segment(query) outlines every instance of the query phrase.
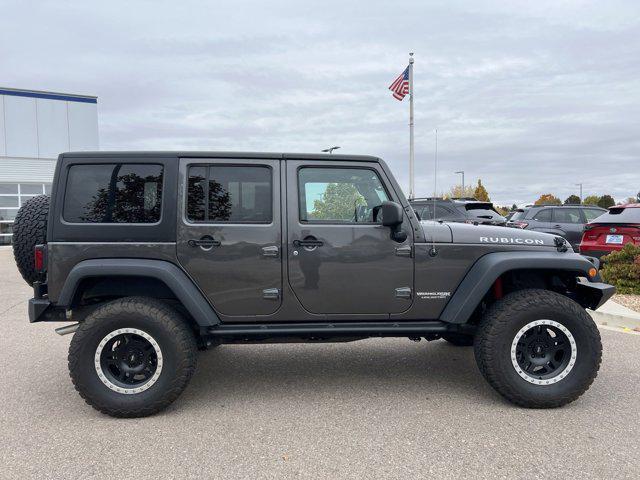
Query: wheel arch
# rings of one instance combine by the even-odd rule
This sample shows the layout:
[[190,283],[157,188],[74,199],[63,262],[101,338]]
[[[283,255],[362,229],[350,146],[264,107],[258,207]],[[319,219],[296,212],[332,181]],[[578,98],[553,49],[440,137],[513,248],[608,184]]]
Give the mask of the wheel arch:
[[443,310],[440,320],[450,323],[458,324],[467,323],[484,300],[491,292],[498,280],[515,273],[530,273],[532,278],[537,277],[543,280],[560,277],[571,279],[572,298],[585,308],[597,308],[614,294],[614,287],[600,283],[580,280],[589,278],[588,271],[595,266],[586,258],[576,254],[547,251],[542,252],[524,251],[521,252],[495,252],[484,255],[470,269]]
[[70,308],[78,305],[79,300],[88,289],[97,289],[114,297],[131,296],[143,296],[175,299],[184,309],[198,326],[206,328],[220,323],[220,319],[205,297],[183,270],[168,261],[145,259],[93,259],[80,262],[73,267],[66,279],[57,301],[58,306]]

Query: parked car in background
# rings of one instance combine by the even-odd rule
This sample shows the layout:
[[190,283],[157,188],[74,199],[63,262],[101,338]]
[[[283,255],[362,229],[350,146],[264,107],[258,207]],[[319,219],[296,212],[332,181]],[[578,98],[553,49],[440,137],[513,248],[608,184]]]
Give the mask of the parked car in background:
[[532,205],[522,209],[518,209],[507,223],[507,226],[511,227],[538,231],[558,235],[564,238],[571,244],[575,251],[578,251],[582,236],[584,225],[604,214],[608,211],[597,206],[573,205]]
[[483,202],[473,198],[456,198],[450,199],[432,198],[418,198],[409,201],[419,218],[423,220],[438,220],[454,222],[472,223],[502,226],[506,226],[506,218],[498,213],[491,202]]
[[596,219],[590,222],[585,226],[580,246],[580,253],[599,258],[614,251],[622,249],[624,245],[631,243],[635,245],[640,245],[640,204],[631,204],[619,205],[609,208],[609,211]]

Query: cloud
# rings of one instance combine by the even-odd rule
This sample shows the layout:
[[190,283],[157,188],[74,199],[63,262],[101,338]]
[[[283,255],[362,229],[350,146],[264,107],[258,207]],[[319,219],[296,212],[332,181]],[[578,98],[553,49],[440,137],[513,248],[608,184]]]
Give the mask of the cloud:
[[0,49],[4,86],[94,94],[99,96],[101,149],[199,149],[288,151],[314,152],[331,145],[342,145],[342,152],[374,154],[386,159],[405,188],[408,182],[407,102],[395,102],[385,88],[404,67],[409,49],[415,52],[417,193],[425,195],[433,193],[434,129],[439,129],[439,158],[438,191],[445,191],[459,179],[453,172],[463,169],[469,182],[481,177],[495,202],[505,204],[531,202],[541,193],[553,193],[563,198],[577,191],[576,183],[583,182],[585,194],[611,193],[620,200],[640,190],[638,126],[640,122],[640,14],[640,6],[634,0],[615,2],[403,2],[403,9],[390,2],[325,2],[149,2],[5,2],[0,23]]

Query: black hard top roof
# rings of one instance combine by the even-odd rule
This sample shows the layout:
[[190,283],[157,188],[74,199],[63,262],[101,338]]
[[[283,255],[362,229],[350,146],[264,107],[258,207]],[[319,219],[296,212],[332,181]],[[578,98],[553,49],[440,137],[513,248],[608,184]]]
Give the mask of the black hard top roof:
[[382,160],[378,157],[366,155],[328,154],[314,153],[288,153],[266,152],[239,152],[217,151],[101,151],[99,152],[67,152],[60,154],[66,158],[112,158],[116,157],[139,158],[157,157],[194,158],[223,158],[262,159],[281,159],[314,160],[355,161],[369,161],[378,162]]

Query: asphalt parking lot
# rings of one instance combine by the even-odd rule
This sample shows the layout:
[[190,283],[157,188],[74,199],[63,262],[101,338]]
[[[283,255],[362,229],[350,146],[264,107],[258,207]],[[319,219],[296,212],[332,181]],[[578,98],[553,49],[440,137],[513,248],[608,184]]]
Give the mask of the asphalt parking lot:
[[67,373],[66,352],[71,337],[55,336],[52,325],[28,323],[26,305],[30,290],[17,273],[10,249],[0,249],[0,320],[4,328],[0,340],[0,478],[8,478],[308,478],[447,478],[480,477],[511,478],[637,478],[640,470],[640,336],[603,330],[604,361],[596,382],[582,398],[567,407],[554,410],[524,410],[506,403],[483,381],[475,365],[471,349],[453,347],[442,341],[415,343],[405,339],[371,340],[342,344],[308,345],[224,346],[201,355],[197,373],[182,397],[163,413],[146,419],[120,420],[107,417],[87,406],[73,389]]

